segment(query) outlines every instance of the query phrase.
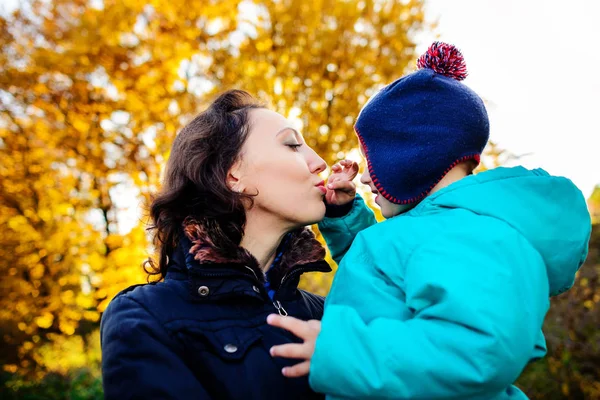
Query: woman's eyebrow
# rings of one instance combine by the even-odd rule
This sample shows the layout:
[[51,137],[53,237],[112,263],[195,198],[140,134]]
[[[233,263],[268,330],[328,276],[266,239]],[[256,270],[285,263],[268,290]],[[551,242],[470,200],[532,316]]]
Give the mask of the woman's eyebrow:
[[301,137],[301,135],[293,128],[289,127],[285,127],[276,134],[276,137],[285,132],[288,130],[291,130],[297,137]]

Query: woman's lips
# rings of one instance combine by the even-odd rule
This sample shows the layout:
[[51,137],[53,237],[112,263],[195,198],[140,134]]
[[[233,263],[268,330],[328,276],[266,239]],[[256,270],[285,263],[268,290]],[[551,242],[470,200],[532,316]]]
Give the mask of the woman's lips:
[[323,180],[316,185],[314,186],[319,189],[324,196],[327,192],[327,189],[325,187],[325,183]]

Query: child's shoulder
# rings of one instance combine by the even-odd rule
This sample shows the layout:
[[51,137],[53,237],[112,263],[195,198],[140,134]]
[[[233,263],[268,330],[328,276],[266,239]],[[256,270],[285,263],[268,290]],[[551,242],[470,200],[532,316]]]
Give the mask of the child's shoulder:
[[416,251],[429,253],[434,249],[434,254],[441,248],[460,257],[465,256],[456,249],[479,251],[478,246],[488,246],[508,248],[516,239],[517,232],[501,221],[490,217],[476,214],[466,210],[454,209],[423,215],[410,214],[398,216],[376,224],[360,232],[356,237],[348,253],[348,257],[355,261],[365,262],[383,259],[394,265],[405,265]]
[[436,242],[443,241],[458,237],[466,239],[472,236],[478,236],[487,234],[494,237],[500,234],[505,234],[505,230],[511,227],[491,217],[477,214],[463,209],[447,210],[426,214],[414,214],[410,213],[391,218],[376,224],[362,231],[359,235],[366,243],[380,247],[387,247],[391,245],[410,249],[416,246],[423,246],[430,242]]
[[363,230],[361,233],[366,236],[377,236],[386,235],[391,233],[396,234],[405,230],[413,226],[415,222],[415,218],[407,217],[401,215],[379,222]]
[[391,247],[389,246],[397,247],[404,250],[408,250],[421,241],[424,236],[421,232],[423,231],[422,221],[418,221],[418,218],[403,216],[398,216],[375,224],[360,232],[357,236],[358,242],[363,242],[372,249],[375,248],[383,249]]
[[403,218],[396,217],[378,223],[367,228],[358,233],[344,258],[343,262],[354,264],[359,264],[365,266],[377,260],[385,260],[384,264],[392,266],[403,265],[418,244],[411,232],[412,221],[402,221]]

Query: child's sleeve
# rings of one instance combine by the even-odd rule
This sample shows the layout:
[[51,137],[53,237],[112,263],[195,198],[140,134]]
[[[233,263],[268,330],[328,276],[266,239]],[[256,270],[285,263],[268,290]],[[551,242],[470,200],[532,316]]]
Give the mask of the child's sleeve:
[[363,198],[357,194],[352,207],[347,215],[340,217],[325,217],[318,225],[319,231],[321,232],[330,251],[333,259],[338,264],[350,247],[356,235],[361,231],[377,223],[373,212],[365,203]]
[[[483,233],[469,243],[452,242],[452,246],[426,246],[415,249],[405,264],[406,303],[414,317],[406,321],[389,318],[374,318],[366,323],[354,308],[338,303],[335,298],[329,297],[311,365],[310,384],[314,390],[334,397],[357,398],[432,399],[489,399],[506,390],[518,390],[509,387],[518,377],[531,358],[549,302],[548,283],[544,264],[539,254],[526,242],[515,234],[512,238],[491,240]],[[355,293],[360,297],[360,286]],[[516,248],[521,251],[508,251]]]

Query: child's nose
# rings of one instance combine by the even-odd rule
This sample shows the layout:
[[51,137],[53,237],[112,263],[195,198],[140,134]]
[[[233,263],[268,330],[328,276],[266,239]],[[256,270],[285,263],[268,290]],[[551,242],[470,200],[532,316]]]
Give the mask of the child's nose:
[[360,182],[363,184],[368,185],[372,182],[371,179],[368,169],[366,167],[363,173],[360,178]]

